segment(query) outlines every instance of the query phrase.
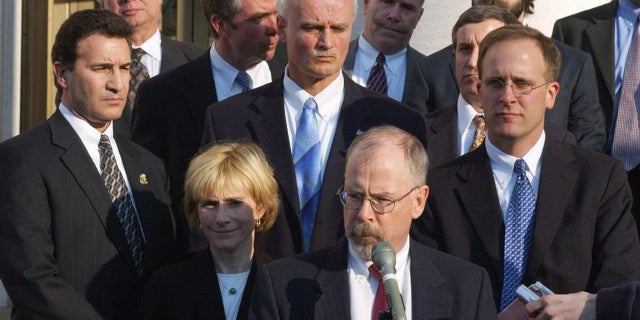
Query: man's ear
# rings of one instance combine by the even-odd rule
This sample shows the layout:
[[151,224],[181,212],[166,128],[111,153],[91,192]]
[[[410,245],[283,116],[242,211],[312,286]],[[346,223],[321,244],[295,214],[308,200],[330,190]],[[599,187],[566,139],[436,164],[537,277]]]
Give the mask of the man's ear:
[[282,16],[278,15],[277,20],[278,32],[279,38],[282,43],[286,43],[286,25],[287,25],[286,21]]
[[55,80],[61,88],[67,89],[68,87],[67,79],[67,75],[70,70],[60,62],[55,62],[53,65],[53,70],[55,78]]
[[214,15],[210,17],[210,23],[220,38],[226,38],[230,35],[227,28],[231,25],[228,23],[223,19],[218,16]]

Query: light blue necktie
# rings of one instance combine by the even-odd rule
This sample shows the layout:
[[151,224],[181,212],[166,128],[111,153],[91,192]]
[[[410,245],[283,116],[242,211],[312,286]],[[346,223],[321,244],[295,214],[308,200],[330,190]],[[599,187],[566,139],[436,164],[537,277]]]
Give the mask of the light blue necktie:
[[320,142],[318,126],[316,118],[317,104],[313,98],[309,98],[304,104],[303,110],[297,130],[295,140],[293,151],[293,156],[301,214],[302,233],[304,242],[304,250],[308,252],[315,218],[321,181],[320,173],[321,169],[320,158]]
[[251,89],[252,85],[252,81],[249,75],[244,71],[239,71],[234,81],[236,83],[242,88],[242,92],[245,92]]
[[526,164],[523,159],[518,159],[515,163],[513,173],[517,179],[512,192],[510,201],[508,206],[504,245],[504,277],[500,310],[506,308],[516,297],[515,293],[518,286],[521,284],[523,275],[527,265],[528,255],[532,242],[533,234],[535,206],[535,198],[532,187],[526,175]]

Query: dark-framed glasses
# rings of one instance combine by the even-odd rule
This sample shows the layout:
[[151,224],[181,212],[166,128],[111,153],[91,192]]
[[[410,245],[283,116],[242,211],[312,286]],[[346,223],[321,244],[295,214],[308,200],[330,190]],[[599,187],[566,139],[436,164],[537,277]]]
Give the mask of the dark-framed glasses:
[[506,87],[511,87],[513,94],[517,97],[521,97],[530,94],[534,90],[541,87],[551,83],[551,81],[546,82],[537,86],[531,84],[524,81],[518,81],[508,84],[504,81],[500,79],[489,79],[482,82],[487,91],[495,92],[499,92]]
[[395,199],[391,199],[372,197],[366,197],[358,193],[353,193],[344,191],[344,185],[339,188],[337,193],[343,206],[348,209],[352,210],[356,210],[360,209],[365,199],[369,201],[369,203],[374,211],[379,214],[384,214],[389,213],[393,211],[397,202],[401,201],[414,191],[420,187],[419,185],[415,187],[401,197]]

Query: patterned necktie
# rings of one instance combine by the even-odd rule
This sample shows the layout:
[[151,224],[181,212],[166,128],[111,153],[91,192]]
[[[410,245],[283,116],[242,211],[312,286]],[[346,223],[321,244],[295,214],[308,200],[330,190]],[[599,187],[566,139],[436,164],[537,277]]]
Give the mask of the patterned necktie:
[[475,149],[482,144],[484,140],[486,135],[485,128],[486,128],[484,116],[482,115],[475,115],[472,121],[477,125],[477,126],[476,130],[474,134],[474,138],[472,143],[469,149],[469,151],[471,151]]
[[129,90],[127,98],[127,105],[132,108],[135,102],[135,98],[138,88],[142,81],[149,79],[149,75],[148,71],[144,65],[141,61],[142,56],[146,53],[142,48],[137,48],[132,50],[133,51],[130,69],[130,74],[131,76]]
[[315,218],[321,181],[320,144],[319,132],[316,118],[317,104],[313,98],[309,98],[304,104],[303,110],[297,130],[294,146],[293,155],[298,193],[301,211],[302,232],[304,241],[304,251],[309,250],[312,231]]
[[515,161],[514,170],[514,174],[516,178],[516,182],[513,188],[510,201],[508,205],[504,244],[504,277],[500,311],[507,307],[516,297],[515,293],[518,286],[521,284],[523,275],[526,268],[529,250],[531,246],[533,235],[535,204],[535,198],[532,187],[526,175],[526,163],[521,158]]
[[372,68],[368,79],[366,87],[383,95],[387,95],[387,89],[388,89],[386,76],[384,68],[385,58],[384,54],[380,52],[377,57],[375,64]]
[[636,27],[626,60],[615,126],[612,147],[612,156],[622,161],[626,170],[629,171],[635,167],[640,161],[640,129],[638,119],[638,107],[640,103],[640,37],[638,34],[640,30]]
[[252,80],[248,74],[244,71],[239,71],[234,81],[236,83],[242,88],[242,92],[245,92],[251,89],[252,85]]
[[109,139],[108,135],[101,135],[99,143],[99,148],[101,152],[100,162],[101,176],[104,181],[105,186],[111,197],[114,209],[125,232],[125,236],[128,242],[129,247],[132,253],[132,257],[136,268],[140,275],[142,272],[142,238],[140,229],[127,186],[121,173],[117,166],[116,162]]
[[386,296],[386,292],[380,271],[378,269],[374,264],[371,264],[368,269],[371,276],[372,276],[378,281],[378,285],[372,309],[371,318],[373,320],[378,320],[380,312],[385,311],[389,309],[388,302]]

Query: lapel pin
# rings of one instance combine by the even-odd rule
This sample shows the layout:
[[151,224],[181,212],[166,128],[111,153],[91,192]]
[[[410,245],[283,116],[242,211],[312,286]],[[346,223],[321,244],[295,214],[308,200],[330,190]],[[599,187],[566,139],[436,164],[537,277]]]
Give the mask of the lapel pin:
[[140,184],[145,185],[149,184],[148,183],[148,181],[146,175],[143,173],[139,175],[139,180]]
[[356,133],[356,136],[358,136],[364,133],[362,130],[358,129]]

